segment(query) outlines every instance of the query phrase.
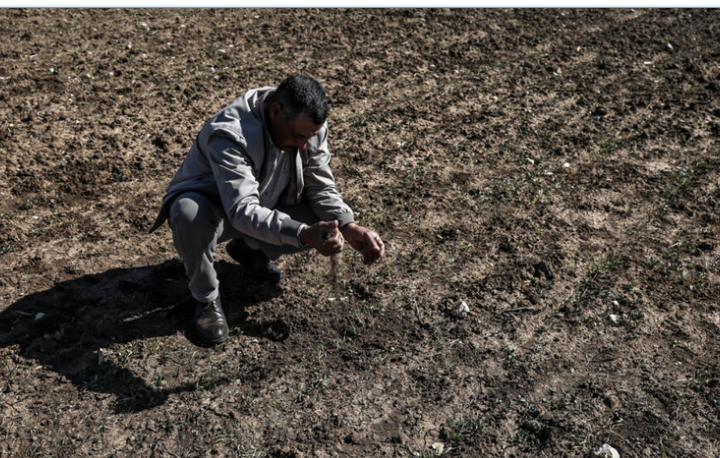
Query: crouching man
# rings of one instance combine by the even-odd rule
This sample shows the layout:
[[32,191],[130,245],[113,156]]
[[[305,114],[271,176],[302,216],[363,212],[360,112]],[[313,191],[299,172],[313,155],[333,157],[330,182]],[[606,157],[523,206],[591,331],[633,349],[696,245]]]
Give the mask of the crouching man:
[[266,87],[250,90],[217,113],[203,127],[169,185],[151,233],[167,219],[172,230],[173,242],[189,278],[189,288],[194,300],[194,326],[200,339],[207,344],[214,345],[227,340],[228,328],[219,295],[219,284],[214,265],[214,255],[218,244],[228,241],[226,248],[229,255],[260,280],[278,283],[284,276],[271,262],[283,255],[313,248],[326,257],[341,252],[345,242],[362,254],[365,265],[371,265],[381,259],[386,249],[378,234],[355,223],[353,213],[338,191],[329,164],[327,117],[328,113],[327,97],[321,84],[309,76],[295,75],[286,79],[277,87]]

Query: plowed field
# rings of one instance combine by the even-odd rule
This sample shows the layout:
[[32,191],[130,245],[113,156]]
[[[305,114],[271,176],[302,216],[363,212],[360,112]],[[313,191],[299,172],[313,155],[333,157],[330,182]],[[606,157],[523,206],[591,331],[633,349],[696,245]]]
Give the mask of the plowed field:
[[[0,457],[376,457],[586,457],[606,442],[626,457],[720,457],[720,10],[546,9],[497,10],[433,9],[216,10],[212,9],[35,10],[4,9],[0,18]],[[344,252],[342,269],[333,272],[330,260],[312,252],[280,259],[286,280],[275,288],[256,283],[220,249],[217,264],[232,335],[214,349],[195,345],[188,328],[191,301],[168,227],[148,235],[166,187],[206,119],[248,89],[274,84],[295,72],[311,74],[324,84],[331,102],[330,143],[337,183],[360,223],[378,231],[388,248],[384,262],[368,270],[355,252]],[[463,300],[471,309],[465,319],[450,311]]]

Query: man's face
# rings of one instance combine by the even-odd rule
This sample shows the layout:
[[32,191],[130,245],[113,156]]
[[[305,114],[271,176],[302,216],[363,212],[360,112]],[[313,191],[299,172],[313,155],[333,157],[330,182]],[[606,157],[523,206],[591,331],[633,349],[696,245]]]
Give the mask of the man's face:
[[282,108],[279,104],[275,103],[270,106],[269,111],[270,121],[269,128],[271,137],[275,146],[286,152],[290,152],[297,149],[304,150],[307,146],[308,140],[320,132],[322,125],[315,125],[305,113],[301,113],[292,119],[286,119]]

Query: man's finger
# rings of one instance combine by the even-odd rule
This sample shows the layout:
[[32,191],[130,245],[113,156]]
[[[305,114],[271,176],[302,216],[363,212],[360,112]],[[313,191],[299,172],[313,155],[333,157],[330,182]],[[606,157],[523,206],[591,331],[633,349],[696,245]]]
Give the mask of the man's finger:
[[378,235],[373,232],[366,232],[364,238],[369,242],[372,247],[373,251],[380,251],[380,247],[378,245],[376,240],[377,236]]
[[380,235],[375,234],[376,240],[380,248],[379,257],[380,257],[384,256],[385,250],[384,244],[379,236]]
[[320,222],[324,230],[323,237],[326,240],[330,240],[337,237],[341,233],[338,229],[338,220],[326,222],[324,221]]

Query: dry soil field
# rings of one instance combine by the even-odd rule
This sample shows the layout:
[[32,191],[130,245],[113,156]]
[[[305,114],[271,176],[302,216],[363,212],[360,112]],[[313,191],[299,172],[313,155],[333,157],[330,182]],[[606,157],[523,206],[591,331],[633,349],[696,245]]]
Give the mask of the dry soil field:
[[[2,457],[495,457],[588,457],[605,442],[627,457],[716,457],[720,455],[720,215],[720,10],[397,10],[36,10],[0,10],[0,451]],[[274,84],[298,71],[322,80],[331,100],[330,139],[337,182],[361,223],[377,230],[386,241],[387,255],[382,264],[367,270],[352,251],[344,255],[344,270],[334,276],[329,259],[312,254],[284,258],[279,264],[287,278],[277,289],[256,283],[220,249],[218,265],[232,336],[215,349],[198,346],[187,328],[190,300],[168,228],[147,234],[167,184],[206,118],[249,88]],[[462,300],[471,308],[464,320],[449,313]]]

